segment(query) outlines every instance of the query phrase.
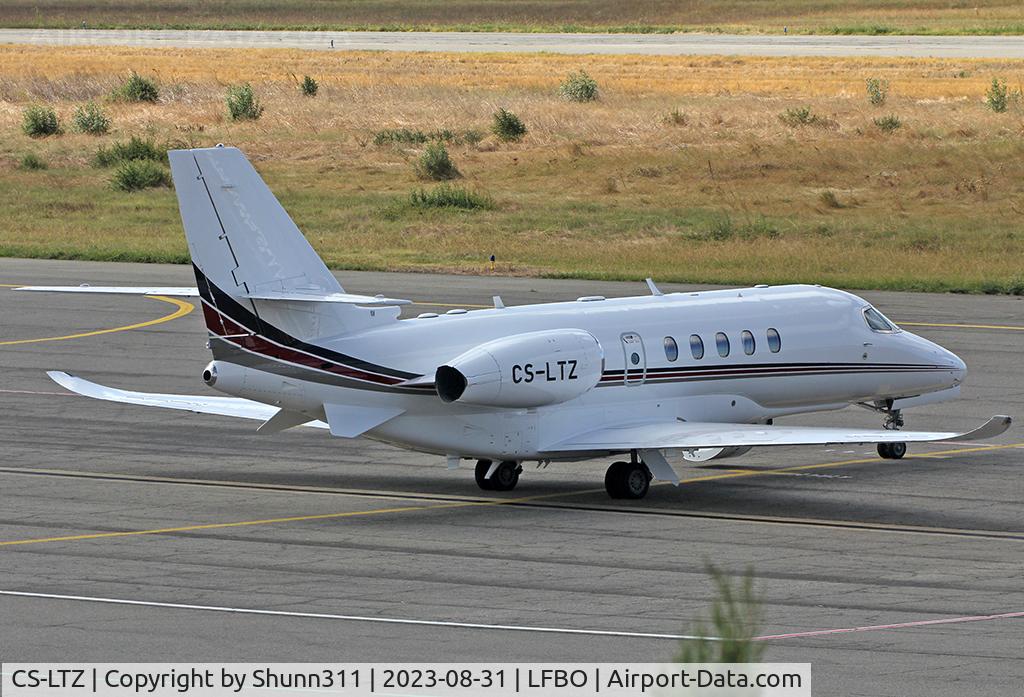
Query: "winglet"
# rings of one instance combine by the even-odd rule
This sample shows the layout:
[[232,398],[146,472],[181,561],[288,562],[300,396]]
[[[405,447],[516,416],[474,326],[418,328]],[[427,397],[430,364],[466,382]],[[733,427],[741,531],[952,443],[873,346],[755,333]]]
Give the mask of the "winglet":
[[1004,415],[997,415],[992,417],[983,425],[973,430],[946,440],[952,442],[958,441],[981,440],[992,438],[1002,434],[1007,431],[1012,423],[1012,417]]
[[660,296],[665,295],[656,285],[651,277],[644,279],[650,291],[653,296]]

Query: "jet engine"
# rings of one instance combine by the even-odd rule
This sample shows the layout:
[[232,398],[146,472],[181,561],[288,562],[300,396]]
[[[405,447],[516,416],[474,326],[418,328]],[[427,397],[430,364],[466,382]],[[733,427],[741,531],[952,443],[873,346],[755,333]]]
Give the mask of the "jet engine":
[[603,372],[604,352],[598,340],[591,333],[577,329],[565,329],[524,333],[487,342],[471,349],[435,371],[436,392],[443,402],[512,408],[537,407],[565,402],[582,395],[597,385]]

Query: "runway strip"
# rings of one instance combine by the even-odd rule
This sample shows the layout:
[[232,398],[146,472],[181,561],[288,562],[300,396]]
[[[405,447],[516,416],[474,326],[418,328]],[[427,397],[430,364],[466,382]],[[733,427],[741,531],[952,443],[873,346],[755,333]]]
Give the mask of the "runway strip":
[[938,36],[744,35],[687,33],[677,34],[624,34],[457,32],[381,32],[309,31],[40,29],[0,29],[0,43],[11,43],[58,46],[79,45],[114,45],[179,48],[286,48],[310,50],[352,50],[493,53],[498,52],[531,53],[645,55],[852,56],[975,58],[1001,58],[1024,59],[1024,41],[1014,36]]
[[[613,637],[637,639],[682,640],[705,639],[709,641],[723,641],[722,637],[705,637],[694,635],[606,630],[495,624],[364,616],[327,613],[314,613],[161,602],[99,597],[0,590],[0,596],[33,598],[159,608],[296,618],[441,627],[452,628]],[[1024,617],[1024,611],[998,614],[922,620],[899,623],[812,631],[786,634],[756,636],[753,640],[762,641],[901,629],[915,627],[1008,619]]]

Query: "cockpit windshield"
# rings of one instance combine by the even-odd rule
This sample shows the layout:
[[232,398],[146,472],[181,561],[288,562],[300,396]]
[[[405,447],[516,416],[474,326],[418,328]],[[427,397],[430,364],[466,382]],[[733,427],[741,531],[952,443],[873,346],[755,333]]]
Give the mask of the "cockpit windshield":
[[877,310],[870,306],[864,309],[863,314],[866,322],[872,331],[879,332],[893,333],[901,330]]

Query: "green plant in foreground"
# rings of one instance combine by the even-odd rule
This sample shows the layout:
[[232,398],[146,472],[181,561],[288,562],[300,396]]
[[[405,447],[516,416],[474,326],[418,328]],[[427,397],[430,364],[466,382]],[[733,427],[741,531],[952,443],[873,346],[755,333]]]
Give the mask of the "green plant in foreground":
[[316,96],[319,86],[318,82],[312,77],[308,75],[305,75],[300,85],[300,88],[303,95],[313,97],[311,96]]
[[101,135],[107,133],[111,124],[110,120],[99,106],[93,102],[89,102],[84,105],[76,108],[73,118],[74,129],[79,132],[95,135]]
[[498,139],[504,142],[508,142],[519,141],[527,133],[527,129],[519,117],[515,114],[501,107],[493,116],[492,131]]
[[150,140],[133,136],[126,142],[114,142],[108,147],[101,146],[91,162],[94,166],[103,168],[110,167],[123,161],[138,160],[150,160],[156,162],[167,163],[167,147],[159,147]]
[[33,153],[26,153],[19,162],[19,168],[26,171],[39,170],[47,169],[47,164],[37,155]]
[[786,109],[778,118],[786,125],[793,127],[819,124],[821,120],[809,107],[802,107]]
[[148,102],[155,103],[159,98],[159,91],[155,81],[141,76],[132,70],[111,93],[111,97],[116,100],[128,102]]
[[986,103],[993,112],[1002,113],[1006,111],[1009,104],[1010,96],[1007,86],[997,78],[993,78],[992,83],[986,94]]
[[898,116],[893,114],[882,117],[876,118],[872,121],[880,130],[886,133],[891,133],[899,129],[902,125],[902,123]]
[[111,182],[115,189],[128,192],[136,191],[148,188],[164,186],[170,186],[171,182],[169,172],[161,165],[151,160],[127,160],[121,162],[117,167],[112,177]]
[[682,641],[676,661],[684,663],[755,663],[760,661],[766,645],[755,640],[761,620],[761,602],[754,592],[754,580],[752,568],[748,568],[738,585],[734,586],[732,579],[716,567],[709,565],[707,569],[715,587],[716,596],[711,609],[712,636],[708,634],[702,621],[698,621],[690,634],[698,638]]
[[416,208],[454,208],[467,210],[490,209],[494,208],[494,201],[490,196],[447,184],[443,184],[429,191],[422,189],[412,191],[410,195],[410,205]]
[[50,107],[39,105],[30,105],[23,110],[22,131],[30,137],[43,137],[61,133],[60,123],[55,111]]
[[887,80],[876,78],[866,78],[866,88],[869,101],[872,105],[879,106],[884,104],[887,98],[889,89],[889,84]]
[[580,70],[569,74],[559,87],[559,94],[564,98],[570,101],[579,102],[589,102],[598,99],[598,87],[597,82],[584,71]]
[[460,173],[452,161],[445,145],[441,141],[428,144],[418,160],[415,167],[417,175],[422,179],[448,180],[460,177]]
[[229,87],[226,96],[226,102],[229,114],[232,120],[255,120],[260,118],[264,109],[255,95],[254,91],[249,83]]

